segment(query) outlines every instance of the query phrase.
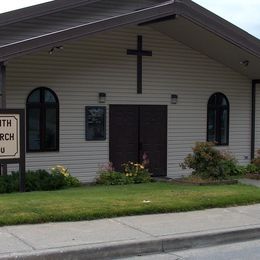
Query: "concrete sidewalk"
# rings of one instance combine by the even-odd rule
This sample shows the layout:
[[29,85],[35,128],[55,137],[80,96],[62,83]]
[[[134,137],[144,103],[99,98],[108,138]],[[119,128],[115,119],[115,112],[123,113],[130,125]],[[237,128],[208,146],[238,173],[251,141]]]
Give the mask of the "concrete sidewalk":
[[55,223],[36,225],[29,225],[5,227],[0,228],[0,259],[71,259],[112,259],[134,255],[199,247],[234,242],[244,241],[252,239],[260,238],[260,204],[250,206],[236,207],[221,209],[214,209],[183,213],[137,216],[91,221],[64,223]]

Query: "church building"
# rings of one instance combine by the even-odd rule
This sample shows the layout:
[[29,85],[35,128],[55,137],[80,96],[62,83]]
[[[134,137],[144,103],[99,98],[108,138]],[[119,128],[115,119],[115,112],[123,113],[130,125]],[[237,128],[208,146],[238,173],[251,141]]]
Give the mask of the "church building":
[[[129,161],[141,162],[144,156],[148,156],[152,173],[156,176],[179,177],[186,173],[181,169],[180,164],[196,142],[213,141],[218,148],[230,151],[241,164],[247,164],[254,158],[256,150],[260,148],[260,40],[251,35],[190,0],[57,0],[5,13],[0,15],[0,84],[2,108],[26,109],[26,157],[27,169],[49,169],[56,165],[63,165],[82,182],[91,182],[95,180],[99,166],[111,161],[116,169],[120,169],[121,164]],[[15,166],[8,165],[8,171],[13,170]]]

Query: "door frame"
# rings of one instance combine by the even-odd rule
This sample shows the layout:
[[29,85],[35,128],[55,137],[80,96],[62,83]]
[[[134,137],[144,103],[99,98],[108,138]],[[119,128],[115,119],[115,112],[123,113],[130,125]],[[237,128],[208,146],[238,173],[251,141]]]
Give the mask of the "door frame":
[[[165,149],[165,174],[162,176],[160,177],[167,177],[168,175],[168,105],[161,104],[163,105],[157,104],[109,104],[109,108],[108,106],[109,112],[109,121],[108,125],[109,129],[108,131],[109,141],[109,160],[111,163],[111,142],[110,137],[111,123],[110,125],[111,119],[111,106],[137,106],[138,108],[139,113],[138,114],[138,122],[140,122],[140,107],[143,106],[156,106],[165,107],[166,111],[166,121],[165,138],[166,142]],[[140,123],[138,123],[138,158],[140,158]]]

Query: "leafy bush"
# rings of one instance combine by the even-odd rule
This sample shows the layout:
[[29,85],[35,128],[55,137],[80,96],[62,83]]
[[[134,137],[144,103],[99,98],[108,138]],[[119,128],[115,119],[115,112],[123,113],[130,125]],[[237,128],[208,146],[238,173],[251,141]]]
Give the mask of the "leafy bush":
[[260,167],[260,149],[258,149],[257,152],[257,156],[256,157],[252,162],[252,164],[258,168],[259,171]]
[[247,179],[248,178],[259,179],[260,177],[260,151],[258,148],[257,153],[256,159],[252,160],[251,164],[247,165],[245,171]]
[[97,183],[99,184],[108,185],[122,185],[133,184],[150,182],[152,180],[148,171],[143,165],[139,164],[135,164],[131,162],[128,163],[123,165],[124,169],[125,170],[121,173],[122,172],[116,172],[113,167],[111,163],[102,167],[101,168],[98,173],[99,175],[97,179]]
[[123,180],[124,176],[120,173],[115,171],[113,167],[112,163],[107,163],[109,164],[102,165],[99,170],[98,172],[98,176],[96,180],[97,184],[110,185],[121,185],[125,184],[125,180]]
[[0,193],[9,193],[14,192],[19,190],[19,178],[18,174],[17,176],[13,174],[14,175],[0,176]]
[[65,187],[79,187],[80,185],[80,184],[79,180],[71,175],[68,169],[63,166],[58,165],[50,170],[52,175],[57,177],[58,179],[61,176],[63,178],[65,185]]
[[248,165],[247,165],[245,170],[246,172],[246,174],[259,174],[260,172],[260,168],[254,164],[253,163]]
[[237,173],[238,174],[233,174],[239,176],[243,176],[247,174],[249,164],[248,166],[237,165],[236,169]]
[[97,182],[98,184],[109,185],[122,185],[129,184],[131,183],[127,181],[129,181],[125,174],[118,172],[114,171],[106,172],[104,171],[99,173],[99,177],[97,178]]
[[61,176],[57,176],[55,177],[45,170],[37,170],[35,171],[27,171],[26,176],[25,183],[25,187],[26,191],[41,191],[54,190],[59,189],[65,186],[64,180]]
[[[76,178],[71,176],[67,169],[61,166],[56,166],[58,167],[52,168],[51,173],[50,173],[45,170],[28,171],[26,172],[25,185],[26,192],[35,191],[44,191],[61,189],[67,187],[73,187],[81,185]],[[4,193],[19,192],[19,172],[14,172],[10,175],[4,176],[0,176],[0,193]]]
[[146,183],[151,181],[151,177],[149,171],[141,164],[131,162],[127,162],[129,163],[123,164],[124,169],[124,173],[128,178],[133,180],[133,183]]
[[237,162],[230,154],[226,152],[222,152],[214,148],[214,143],[206,142],[200,142],[202,143],[197,143],[193,149],[193,154],[189,154],[184,160],[181,166],[184,170],[188,168],[193,169],[192,175],[200,177],[204,179],[225,179],[229,176],[238,174]]

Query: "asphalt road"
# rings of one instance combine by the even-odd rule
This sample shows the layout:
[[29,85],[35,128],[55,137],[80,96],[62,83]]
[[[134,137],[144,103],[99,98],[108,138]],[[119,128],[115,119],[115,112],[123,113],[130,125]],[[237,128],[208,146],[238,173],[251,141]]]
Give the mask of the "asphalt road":
[[129,260],[178,260],[186,259],[193,260],[260,260],[260,240],[254,240],[250,241],[241,243],[237,243],[206,248],[194,249],[182,251],[172,252],[152,255],[131,257],[132,258],[124,258],[124,260],[128,259]]

